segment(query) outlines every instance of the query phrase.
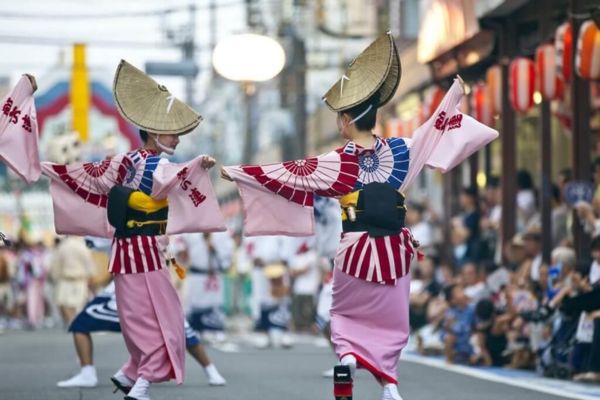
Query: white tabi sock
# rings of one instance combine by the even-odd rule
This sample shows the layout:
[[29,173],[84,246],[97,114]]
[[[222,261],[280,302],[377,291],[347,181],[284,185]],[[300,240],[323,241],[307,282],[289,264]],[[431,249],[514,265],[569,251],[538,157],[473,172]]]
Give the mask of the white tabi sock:
[[115,373],[113,377],[116,379],[124,386],[132,387],[135,383],[136,382],[126,376],[124,372],[121,369]]
[[384,385],[382,396],[381,400],[403,400],[398,391],[397,385],[395,384],[390,383]]
[[348,354],[341,359],[341,365],[345,365],[350,367],[351,375],[353,379],[355,374],[357,363],[357,361],[354,355]]
[[137,400],[150,400],[149,393],[150,382],[140,376],[136,381],[131,390],[127,396],[133,398]]

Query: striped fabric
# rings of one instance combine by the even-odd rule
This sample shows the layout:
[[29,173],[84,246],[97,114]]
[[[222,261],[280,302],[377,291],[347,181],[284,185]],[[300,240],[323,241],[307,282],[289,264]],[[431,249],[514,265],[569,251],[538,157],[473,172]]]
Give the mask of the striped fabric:
[[412,244],[412,236],[408,228],[403,228],[401,232],[397,235],[372,238],[365,232],[344,232],[335,259],[335,266],[345,273],[354,277],[368,281],[391,285],[395,285],[397,280],[409,273],[412,259],[416,252]]
[[537,86],[545,100],[553,100],[562,98],[564,93],[563,82],[558,76],[556,63],[557,59],[556,50],[554,44],[544,44],[537,48],[535,57],[536,69]]
[[509,76],[510,98],[512,106],[517,112],[525,112],[532,108],[534,104],[533,98],[535,89],[535,65],[533,61],[524,57],[518,57],[511,62],[509,69]]
[[130,274],[155,271],[166,267],[166,261],[164,256],[159,247],[156,236],[135,236],[127,238],[114,238],[109,266],[109,272],[112,274]]

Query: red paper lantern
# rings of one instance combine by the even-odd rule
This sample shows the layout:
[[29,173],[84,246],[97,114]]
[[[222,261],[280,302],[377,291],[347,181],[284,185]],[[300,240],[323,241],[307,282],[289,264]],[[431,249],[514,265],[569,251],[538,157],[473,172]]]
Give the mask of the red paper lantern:
[[485,84],[481,83],[475,85],[472,91],[471,104],[473,112],[473,116],[479,121],[491,127],[494,124],[493,115],[488,94],[488,89]]
[[558,76],[556,65],[556,51],[554,46],[550,44],[546,44],[538,47],[536,51],[536,69],[537,85],[544,99],[551,100],[562,98],[564,91],[564,85],[562,81]]
[[578,75],[584,79],[593,80],[600,78],[600,30],[592,20],[588,21],[585,21],[580,28],[577,46],[576,63],[576,68]]
[[573,40],[572,28],[570,23],[566,22],[559,26],[556,32],[555,40],[556,54],[556,64],[559,77],[565,82],[570,82],[572,71],[572,62]]
[[532,60],[524,57],[519,57],[511,62],[509,68],[509,74],[510,98],[512,106],[517,112],[527,112],[534,104],[533,96],[535,89],[535,66]]
[[486,86],[488,91],[487,96],[489,101],[491,113],[494,115],[501,113],[502,109],[501,97],[502,93],[502,89],[501,84],[502,80],[502,73],[501,68],[498,64],[489,68],[486,74]]

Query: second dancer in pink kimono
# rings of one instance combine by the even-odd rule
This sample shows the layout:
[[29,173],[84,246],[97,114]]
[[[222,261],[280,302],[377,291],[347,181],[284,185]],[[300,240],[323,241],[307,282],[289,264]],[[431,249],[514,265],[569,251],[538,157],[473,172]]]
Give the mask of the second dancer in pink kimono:
[[345,146],[323,155],[295,161],[259,166],[239,166],[222,168],[222,177],[236,181],[242,198],[245,214],[245,235],[267,234],[308,235],[313,232],[313,194],[339,198],[342,207],[343,233],[335,259],[331,321],[332,340],[341,364],[335,368],[334,393],[338,399],[352,396],[352,378],[356,367],[368,369],[382,386],[382,399],[401,399],[397,387],[397,363],[409,336],[409,267],[416,250],[411,233],[404,225],[405,210],[403,193],[425,165],[447,171],[498,136],[497,132],[460,112],[458,107],[463,95],[462,82],[457,78],[433,116],[412,134],[412,139],[398,138],[381,139],[373,134],[378,109],[392,98],[399,84],[401,73],[399,56],[391,33],[381,36],[353,61],[343,76],[324,96],[324,101],[337,115],[337,123],[340,133],[348,141]]

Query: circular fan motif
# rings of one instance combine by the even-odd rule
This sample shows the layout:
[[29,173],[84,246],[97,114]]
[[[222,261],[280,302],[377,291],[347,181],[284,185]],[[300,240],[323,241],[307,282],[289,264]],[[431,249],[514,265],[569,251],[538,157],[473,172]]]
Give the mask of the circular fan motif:
[[289,200],[307,206],[313,206],[313,194],[325,196],[337,196],[345,194],[352,190],[356,181],[359,169],[356,154],[347,154],[340,150],[336,150],[320,156],[302,160],[290,161],[260,166],[242,166],[243,171],[254,178],[267,189]]
[[399,138],[391,138],[386,140],[378,138],[374,150],[370,150],[358,149],[359,167],[359,177],[354,189],[360,189],[365,185],[374,182],[385,182],[391,185],[396,189],[399,189],[407,175],[409,163],[409,151],[403,139]]
[[361,169],[369,173],[376,171],[379,167],[379,158],[377,154],[368,152],[365,152],[359,156],[359,165]]
[[135,166],[131,165],[127,166],[127,171],[125,179],[125,181],[127,184],[131,184],[136,177],[136,173],[137,173]]
[[100,162],[89,163],[83,164],[84,171],[89,175],[96,178],[101,176],[105,174],[105,173],[108,169],[110,165],[110,160],[104,160]]
[[[159,157],[150,156],[133,152],[97,163],[82,163],[66,165],[54,164],[52,168],[58,177],[75,193],[87,202],[102,207],[106,207],[107,201],[107,194],[114,185],[126,184],[127,186],[147,192],[151,192],[151,175],[156,167]],[[150,175],[150,183],[145,182]],[[145,191],[143,185],[148,186]]]
[[287,161],[283,163],[283,166],[294,175],[303,176],[307,176],[312,174],[317,168],[318,164],[318,160],[315,158],[306,159],[291,161]]

